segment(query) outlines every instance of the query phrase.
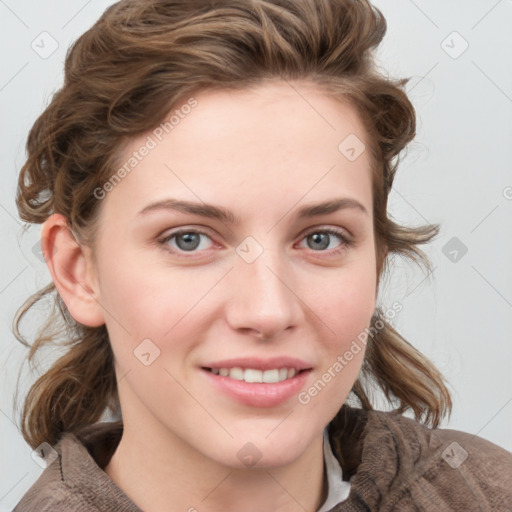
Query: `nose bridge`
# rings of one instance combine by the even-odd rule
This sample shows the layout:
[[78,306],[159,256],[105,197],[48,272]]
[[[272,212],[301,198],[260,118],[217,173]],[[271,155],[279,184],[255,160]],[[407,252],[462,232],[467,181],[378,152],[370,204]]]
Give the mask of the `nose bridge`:
[[[286,262],[286,255],[277,249],[262,249],[260,253],[254,260],[244,257],[244,253],[239,251],[231,277],[235,282],[228,312],[228,320],[233,328],[257,331],[261,337],[271,337],[288,328],[296,325],[300,318],[301,310],[299,300],[293,291],[294,283],[293,275],[290,264]],[[253,251],[252,257],[256,256]],[[254,251],[255,247],[249,249]],[[240,244],[243,250],[244,245]]]

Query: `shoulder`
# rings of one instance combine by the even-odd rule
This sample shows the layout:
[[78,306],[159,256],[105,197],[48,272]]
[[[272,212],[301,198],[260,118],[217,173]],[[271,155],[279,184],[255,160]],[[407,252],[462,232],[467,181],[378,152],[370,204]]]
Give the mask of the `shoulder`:
[[[347,408],[342,419],[332,425],[332,437],[339,454],[341,465],[346,464],[352,483],[352,499],[365,505],[370,510],[485,510],[510,510],[512,502],[512,454],[500,447],[479,437],[456,430],[444,429],[431,429],[414,420],[393,412],[365,411],[358,409]],[[350,438],[344,431],[345,427],[350,432],[357,434],[355,443],[349,448]]]
[[66,433],[54,447],[56,458],[50,462],[37,480],[29,489],[15,508],[13,512],[39,512],[67,510],[71,511],[78,510],[95,510],[90,508],[82,508],[87,504],[72,482],[67,481],[65,467],[70,460],[70,455],[79,465],[86,453],[81,453],[84,449],[74,435]]
[[457,430],[440,428],[432,429],[410,418],[405,417],[395,412],[376,412],[370,412],[367,432],[370,436],[367,441],[379,439],[388,447],[389,455],[394,455],[396,459],[405,458],[407,462],[412,463],[416,466],[424,464],[433,464],[449,474],[455,469],[463,468],[485,477],[484,468],[501,474],[508,485],[512,484],[512,454],[503,448],[476,435]]
[[136,512],[140,511],[102,469],[106,461],[118,442],[122,428],[118,423],[103,423],[90,426],[77,433],[65,433],[54,447],[57,456],[46,468],[38,479],[26,493],[15,508],[13,512],[93,512],[107,510],[111,511]]

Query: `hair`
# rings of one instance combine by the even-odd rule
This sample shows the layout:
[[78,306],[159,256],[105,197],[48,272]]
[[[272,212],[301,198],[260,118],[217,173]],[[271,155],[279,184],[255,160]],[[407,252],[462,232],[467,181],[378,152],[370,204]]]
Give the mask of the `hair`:
[[[387,213],[387,202],[402,151],[415,135],[416,113],[403,88],[409,79],[392,79],[377,71],[374,52],[388,29],[382,13],[365,0],[123,0],[109,7],[95,24],[73,43],[66,56],[64,83],[31,128],[26,145],[27,159],[20,172],[16,201],[21,219],[31,223],[43,223],[52,213],[61,213],[82,242],[93,246],[99,215],[99,202],[93,191],[107,182],[118,164],[120,152],[128,140],[158,126],[178,100],[203,89],[240,90],[272,80],[300,81],[316,85],[331,96],[354,105],[367,131],[372,164],[372,190],[378,279],[389,269],[389,257],[393,254],[405,256],[430,272],[430,261],[418,246],[429,242],[440,232],[437,223],[412,228],[397,224]],[[15,337],[29,348],[27,359],[30,363],[43,346],[61,343],[67,349],[34,383],[26,396],[20,420],[24,439],[34,448],[42,442],[56,443],[62,434],[98,422],[104,413],[120,409],[112,350],[105,325],[98,327],[83,326],[72,318],[52,282],[25,302],[14,319]],[[362,368],[349,396],[363,409],[372,410],[378,393],[401,413],[412,412],[417,420],[435,427],[452,410],[451,396],[438,369],[387,322],[378,307],[373,317]],[[32,307],[46,299],[54,306],[30,345],[21,333],[21,322]]]

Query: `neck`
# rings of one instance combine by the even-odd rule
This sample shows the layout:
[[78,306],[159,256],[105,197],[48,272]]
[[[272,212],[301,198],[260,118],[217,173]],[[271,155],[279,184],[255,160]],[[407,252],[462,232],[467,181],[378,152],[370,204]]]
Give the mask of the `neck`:
[[[264,468],[237,468],[223,465],[205,456],[183,440],[163,429],[145,428],[125,420],[123,436],[113,456],[104,470],[107,474],[139,508],[153,512],[198,512],[223,512],[227,510],[237,510],[241,512],[255,512],[263,510],[272,510],[276,512],[302,512],[306,510],[315,511],[319,509],[327,497],[327,486],[324,465],[322,435],[315,439],[298,459],[287,465]],[[129,425],[137,425],[132,430]]]

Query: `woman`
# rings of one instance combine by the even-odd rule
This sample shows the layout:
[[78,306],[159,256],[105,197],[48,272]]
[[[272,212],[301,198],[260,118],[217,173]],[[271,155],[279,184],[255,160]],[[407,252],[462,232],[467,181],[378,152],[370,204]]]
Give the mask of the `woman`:
[[[21,424],[26,441],[48,459],[48,467],[14,510],[200,511],[486,510],[508,510],[512,501],[512,458],[504,449],[469,434],[436,428],[451,408],[451,397],[438,370],[387,323],[402,307],[396,302],[384,312],[376,303],[380,280],[391,254],[403,254],[428,267],[428,261],[418,246],[435,238],[439,226],[403,227],[387,218],[387,202],[401,151],[415,135],[415,111],[402,89],[405,81],[393,81],[377,74],[371,56],[387,27],[381,13],[365,1],[317,0],[166,2],[162,0],[124,0],[109,8],[97,23],[78,40],[67,57],[65,83],[33,127],[28,139],[28,159],[20,174],[18,204],[22,220],[43,224],[41,244],[53,281],[21,310],[17,321],[44,296],[53,296],[57,307],[30,350],[30,358],[47,342],[66,336],[69,350],[34,384],[27,397]],[[396,410],[392,412],[373,411],[372,396],[380,389]],[[109,412],[119,419],[106,423]],[[411,410],[415,420],[401,416]]]

